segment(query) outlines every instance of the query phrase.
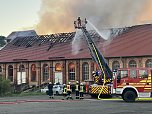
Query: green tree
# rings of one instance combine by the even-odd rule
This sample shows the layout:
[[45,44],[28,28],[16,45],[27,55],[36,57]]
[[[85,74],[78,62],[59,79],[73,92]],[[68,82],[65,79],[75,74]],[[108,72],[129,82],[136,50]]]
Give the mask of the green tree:
[[3,78],[1,74],[0,77],[0,96],[4,96],[11,93],[11,89],[10,82],[9,80]]
[[0,36],[0,47],[2,47],[6,44],[5,39],[6,41],[6,37],[4,36]]

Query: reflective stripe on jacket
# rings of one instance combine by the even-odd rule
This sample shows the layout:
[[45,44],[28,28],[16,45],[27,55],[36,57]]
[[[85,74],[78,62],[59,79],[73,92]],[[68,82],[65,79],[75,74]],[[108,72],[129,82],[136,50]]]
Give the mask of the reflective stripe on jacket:
[[67,91],[71,91],[71,88],[69,84],[67,86]]
[[84,86],[82,85],[80,85],[80,92],[84,92]]
[[76,86],[75,91],[78,91],[79,89],[79,85],[77,83]]
[[63,94],[66,94],[67,93],[67,89],[68,88],[64,87],[63,92]]

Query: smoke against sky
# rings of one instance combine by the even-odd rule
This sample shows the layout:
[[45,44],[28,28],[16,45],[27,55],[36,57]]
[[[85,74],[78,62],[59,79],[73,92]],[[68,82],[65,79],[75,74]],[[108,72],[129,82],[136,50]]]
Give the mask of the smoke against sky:
[[151,23],[152,21],[152,14],[151,16],[152,8],[152,0],[41,0],[42,2],[39,14],[39,22],[36,26],[36,31],[40,34],[46,34],[62,32],[69,32],[74,31],[73,21],[79,16],[83,17],[81,18],[86,18],[98,28],[99,30],[104,28],[115,27],[121,27],[134,25],[138,24]]

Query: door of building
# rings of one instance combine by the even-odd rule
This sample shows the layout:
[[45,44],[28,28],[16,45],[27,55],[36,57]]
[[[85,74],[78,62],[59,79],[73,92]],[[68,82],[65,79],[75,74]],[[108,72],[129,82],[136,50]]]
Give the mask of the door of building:
[[26,72],[17,72],[17,84],[19,85],[25,83],[26,83]]
[[55,72],[55,83],[58,83],[63,84],[63,77],[62,72]]

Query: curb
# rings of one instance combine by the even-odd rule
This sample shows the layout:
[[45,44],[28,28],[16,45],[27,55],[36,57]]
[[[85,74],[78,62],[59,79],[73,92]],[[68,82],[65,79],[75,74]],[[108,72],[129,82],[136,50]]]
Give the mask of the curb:
[[0,104],[17,104],[22,103],[35,102],[67,102],[74,101],[75,103],[75,100],[19,100],[15,101],[11,102],[13,101],[9,102],[10,101],[4,101],[0,102]]
[[0,104],[19,104],[16,102],[0,102]]

